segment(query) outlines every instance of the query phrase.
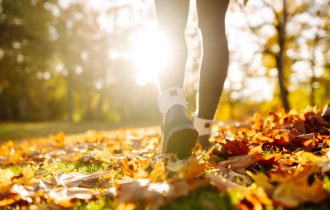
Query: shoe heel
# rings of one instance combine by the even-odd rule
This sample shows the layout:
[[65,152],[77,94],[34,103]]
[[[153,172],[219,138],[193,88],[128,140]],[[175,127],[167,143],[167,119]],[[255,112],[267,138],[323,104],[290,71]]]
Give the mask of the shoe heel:
[[174,127],[169,130],[167,135],[165,135],[169,137],[163,142],[167,142],[167,145],[163,145],[163,148],[166,148],[166,153],[175,153],[179,159],[183,159],[187,158],[191,155],[192,149],[195,145],[197,141],[198,137],[198,133],[192,124],[182,124]]

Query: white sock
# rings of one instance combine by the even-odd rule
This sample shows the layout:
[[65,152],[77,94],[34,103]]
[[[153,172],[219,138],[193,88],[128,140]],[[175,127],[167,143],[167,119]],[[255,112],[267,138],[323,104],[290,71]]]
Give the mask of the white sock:
[[178,87],[174,87],[172,88],[167,89],[163,91],[162,91],[158,98],[159,107],[161,114],[165,115],[169,109],[175,105],[179,105],[183,106],[186,110],[188,110],[187,105],[186,97],[185,97],[183,88]]
[[199,136],[207,135],[211,135],[212,133],[212,127],[214,123],[214,121],[209,119],[198,118],[196,115],[194,118],[194,127],[195,127],[199,134]]

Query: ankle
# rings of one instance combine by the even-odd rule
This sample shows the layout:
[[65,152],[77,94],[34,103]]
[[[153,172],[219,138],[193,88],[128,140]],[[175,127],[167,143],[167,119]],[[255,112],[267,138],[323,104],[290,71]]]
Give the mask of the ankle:
[[206,136],[210,137],[212,133],[212,127],[214,123],[214,120],[212,119],[208,119],[200,118],[196,116],[194,118],[194,125],[200,136]]
[[186,113],[188,109],[187,107],[187,103],[186,98],[184,94],[183,88],[177,87],[172,87],[161,92],[161,93],[158,98],[159,108],[160,111],[163,116],[166,115],[169,110],[174,107],[181,106],[184,110]]

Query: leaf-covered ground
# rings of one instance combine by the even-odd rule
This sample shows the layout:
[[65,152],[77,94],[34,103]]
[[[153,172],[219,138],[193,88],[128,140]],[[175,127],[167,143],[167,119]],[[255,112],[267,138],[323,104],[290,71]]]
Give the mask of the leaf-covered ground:
[[65,208],[82,209],[116,209],[120,210],[141,209],[174,209],[178,210],[193,209],[293,209],[330,209],[330,105],[321,110],[309,108],[302,112],[291,112],[287,114],[281,111],[271,113],[263,119],[258,113],[245,124],[228,127],[219,124],[214,127],[213,147],[205,151],[196,145],[192,157],[186,160],[178,160],[172,155],[159,155],[160,135],[159,128],[127,129],[108,132],[98,132],[90,131],[82,135],[66,136],[62,133],[43,139],[29,139],[15,142],[8,141],[0,145],[0,209],[61,209]]

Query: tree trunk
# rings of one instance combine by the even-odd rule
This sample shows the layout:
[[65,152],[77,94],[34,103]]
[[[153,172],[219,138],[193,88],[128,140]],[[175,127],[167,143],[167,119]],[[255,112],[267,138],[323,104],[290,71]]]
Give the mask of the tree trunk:
[[19,116],[19,120],[26,120],[27,106],[27,102],[26,95],[24,92],[19,98],[18,104]]
[[70,69],[68,69],[68,74],[66,79],[67,81],[67,120],[68,122],[72,122],[73,120],[73,108],[72,104],[73,98],[72,100],[73,94],[73,92],[72,87],[73,89],[72,80],[72,73]]
[[[315,106],[315,95],[316,89],[315,84],[318,78],[316,76],[315,71],[316,59],[316,55],[315,57],[316,50],[320,42],[321,40],[322,42],[322,38],[317,35],[313,41],[312,51],[312,55],[310,63],[311,63],[312,75],[310,82],[310,104],[311,106]],[[318,30],[322,30],[320,29],[318,28]]]
[[314,69],[313,71],[313,75],[310,82],[310,89],[311,87],[310,92],[310,104],[311,106],[315,106],[315,89],[314,84],[316,80],[314,73]]
[[92,94],[91,90],[85,90],[86,92],[86,99],[85,97],[86,101],[85,102],[86,106],[86,110],[84,114],[84,120],[86,121],[90,121],[94,119],[94,117],[92,115]]
[[96,119],[100,121],[101,120],[105,120],[103,119],[102,118],[102,110],[104,102],[105,93],[104,88],[102,88],[99,93],[100,97],[97,105],[96,115]]
[[315,106],[315,87],[314,85],[316,81],[315,68],[315,58],[314,54],[315,52],[314,50],[311,63],[312,71],[312,76],[310,80],[310,104],[311,106]]
[[285,57],[284,53],[285,51],[285,47],[286,31],[285,31],[287,19],[287,15],[286,0],[283,0],[283,12],[281,17],[280,18],[277,28],[279,40],[279,52],[277,57],[276,55],[276,63],[278,71],[278,79],[282,104],[286,112],[290,110],[290,106],[288,98],[288,91],[285,85],[284,66],[285,61]]

